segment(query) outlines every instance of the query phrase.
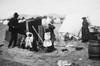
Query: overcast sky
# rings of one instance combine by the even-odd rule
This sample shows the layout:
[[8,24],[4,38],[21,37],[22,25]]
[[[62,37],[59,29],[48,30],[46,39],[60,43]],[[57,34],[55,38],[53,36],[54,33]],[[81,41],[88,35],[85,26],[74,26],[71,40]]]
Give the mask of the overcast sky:
[[77,14],[85,14],[89,16],[92,16],[92,14],[96,14],[98,15],[100,11],[100,0],[0,0],[0,19],[9,17],[9,16],[13,15],[14,12],[19,12],[17,13],[23,14],[36,15],[34,14],[45,15],[51,13],[57,13],[62,15]]

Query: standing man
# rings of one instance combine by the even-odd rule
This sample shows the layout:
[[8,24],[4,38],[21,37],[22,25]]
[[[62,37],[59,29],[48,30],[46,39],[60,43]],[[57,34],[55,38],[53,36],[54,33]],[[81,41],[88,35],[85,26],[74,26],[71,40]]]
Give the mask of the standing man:
[[86,18],[86,17],[81,18],[83,19],[82,26],[82,42],[88,42],[90,37],[89,27],[88,29],[89,24]]
[[12,43],[14,43],[13,46],[14,48],[16,46],[17,40],[17,36],[18,32],[17,34],[18,28],[17,30],[18,24],[18,15],[19,17],[18,13],[14,13],[14,14],[13,18],[10,19],[8,24],[9,28],[9,30],[11,33],[11,37],[8,47],[9,49],[11,47]]

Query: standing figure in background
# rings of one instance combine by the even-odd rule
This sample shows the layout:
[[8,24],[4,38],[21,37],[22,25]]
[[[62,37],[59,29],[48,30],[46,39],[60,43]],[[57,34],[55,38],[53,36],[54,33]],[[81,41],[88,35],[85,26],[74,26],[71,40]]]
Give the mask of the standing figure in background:
[[9,30],[11,33],[11,37],[8,47],[9,49],[11,47],[12,43],[14,43],[13,46],[14,47],[16,47],[17,40],[17,36],[18,32],[17,34],[18,28],[17,30],[18,24],[18,15],[19,17],[18,13],[14,13],[14,14],[13,18],[10,19],[8,24],[9,28]]
[[82,42],[88,42],[90,38],[90,34],[88,26],[89,26],[89,24],[86,18],[86,17],[81,18],[83,19],[82,26]]

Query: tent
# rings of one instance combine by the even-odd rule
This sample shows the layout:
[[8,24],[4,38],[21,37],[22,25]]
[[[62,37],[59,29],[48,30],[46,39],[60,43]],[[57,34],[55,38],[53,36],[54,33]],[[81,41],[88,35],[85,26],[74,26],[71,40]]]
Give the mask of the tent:
[[[97,11],[93,13],[87,13],[89,14],[85,13],[76,13],[68,14],[65,19],[60,29],[59,28],[59,32],[63,32],[64,33],[68,32],[69,33],[77,36],[80,30],[81,30],[82,24],[82,20],[83,22],[82,17],[87,17],[87,19],[90,24],[89,28],[90,27],[95,26],[100,26],[100,18],[99,11]],[[81,37],[81,32],[80,35]]]
[[67,15],[64,21],[59,30],[59,32],[66,33],[68,32],[69,33],[73,35],[76,35],[77,36],[81,29],[82,25],[82,20],[83,22],[82,17],[87,16],[84,14],[70,14],[68,15]]

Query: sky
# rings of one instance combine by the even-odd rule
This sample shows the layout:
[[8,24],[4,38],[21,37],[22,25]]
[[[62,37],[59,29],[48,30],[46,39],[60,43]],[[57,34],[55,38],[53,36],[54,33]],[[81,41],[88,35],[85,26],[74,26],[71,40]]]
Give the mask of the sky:
[[[69,24],[67,23],[66,23],[64,28],[66,29],[65,26],[66,28],[66,24],[70,25],[69,26],[68,29],[70,26],[74,26],[72,29],[74,29],[75,26],[76,28],[78,32],[79,30],[77,29],[80,29],[81,28],[76,26],[79,26],[81,24],[82,20],[81,18],[85,16],[86,17],[88,17],[88,20],[94,25],[99,25],[100,27],[100,0],[0,0],[0,19],[4,19],[9,17],[13,15],[16,11],[17,12],[20,14],[35,15],[46,15],[52,13],[56,13],[60,15],[66,15],[66,19],[67,18],[65,22],[69,22]],[[71,30],[70,28],[69,30]]]
[[[45,15],[51,13],[57,13],[63,15],[61,14],[65,15],[72,14],[83,13],[81,14],[85,13],[86,15],[89,14],[96,12],[100,12],[100,4],[100,0],[0,0],[0,18],[5,18],[10,16],[13,15],[14,12],[17,12],[21,14],[25,14],[34,15],[36,14],[41,15]],[[97,11],[98,9],[99,11]]]

